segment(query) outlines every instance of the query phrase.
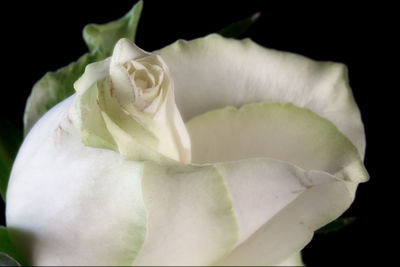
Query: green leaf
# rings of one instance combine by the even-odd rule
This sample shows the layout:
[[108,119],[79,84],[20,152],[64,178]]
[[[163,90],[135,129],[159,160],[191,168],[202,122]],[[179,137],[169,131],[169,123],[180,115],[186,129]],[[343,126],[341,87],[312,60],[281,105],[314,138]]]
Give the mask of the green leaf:
[[83,31],[83,37],[91,52],[98,50],[107,57],[111,55],[114,47],[118,40],[122,38],[126,38],[130,40],[134,40],[136,31],[143,5],[143,1],[139,1],[126,15],[118,20],[109,23],[103,24],[90,24],[85,27]]
[[88,64],[101,59],[98,53],[92,54],[86,53],[75,62],[72,63],[67,66],[60,69],[55,72],[47,72],[34,86],[26,104],[24,116],[24,133],[26,135],[40,117],[55,105],[74,93],[73,83],[82,75],[87,64]]
[[6,197],[6,193],[8,182],[9,177],[13,163],[19,147],[22,141],[22,132],[12,124],[6,121],[1,120],[0,123],[0,194],[5,202]]
[[319,229],[314,233],[321,234],[325,234],[338,231],[339,230],[340,230],[354,222],[356,219],[356,217],[347,217],[343,218],[340,218],[335,220]]
[[35,84],[29,97],[25,108],[24,121],[24,132],[25,136],[40,117],[55,105],[74,93],[74,89],[73,84],[83,73],[87,65],[93,62],[101,60],[112,54],[113,47],[118,40],[122,38],[130,38],[132,41],[135,36],[136,29],[142,8],[142,1],[139,1],[125,16],[118,20],[102,25],[90,24],[85,27],[83,31],[83,37],[91,52],[83,55],[75,62],[54,72],[48,72]]
[[20,255],[11,241],[8,233],[7,228],[3,227],[0,226],[0,266],[16,266],[27,265],[23,259]]
[[257,12],[251,16],[231,24],[227,26],[218,32],[223,36],[229,38],[236,38],[240,37],[243,33],[245,33],[252,24],[256,22],[259,17],[261,13]]

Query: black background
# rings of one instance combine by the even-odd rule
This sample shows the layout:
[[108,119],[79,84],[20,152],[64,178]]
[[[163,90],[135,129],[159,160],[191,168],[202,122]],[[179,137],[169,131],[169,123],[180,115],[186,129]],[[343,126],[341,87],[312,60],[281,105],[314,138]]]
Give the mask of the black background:
[[[388,252],[384,253],[397,232],[386,223],[393,221],[398,209],[387,207],[390,203],[388,189],[398,176],[389,161],[391,148],[385,142],[392,143],[388,134],[394,130],[395,120],[390,117],[396,115],[388,101],[395,96],[395,86],[386,84],[391,69],[384,60],[393,60],[395,54],[389,47],[390,27],[393,23],[390,8],[364,5],[351,7],[347,4],[294,5],[287,3],[279,6],[267,1],[245,1],[241,3],[216,1],[193,1],[177,2],[145,0],[135,42],[146,51],[158,49],[180,38],[189,39],[200,37],[219,30],[231,23],[261,10],[261,18],[243,35],[267,47],[298,53],[317,60],[327,60],[345,63],[349,69],[350,82],[364,121],[367,139],[367,149],[365,163],[371,177],[370,181],[359,186],[355,202],[345,215],[358,217],[353,224],[338,232],[324,235],[316,235],[303,254],[304,261],[308,266],[345,265],[357,265],[394,259],[396,255]],[[46,72],[66,65],[88,51],[80,34],[83,26],[89,23],[105,23],[120,17],[129,11],[135,1],[114,1],[101,4],[97,1],[77,2],[54,0],[52,4],[25,4],[17,3],[2,7],[2,63],[3,67],[1,81],[1,119],[7,119],[22,129],[22,118],[25,102],[34,83]],[[6,13],[12,17],[6,19]]]

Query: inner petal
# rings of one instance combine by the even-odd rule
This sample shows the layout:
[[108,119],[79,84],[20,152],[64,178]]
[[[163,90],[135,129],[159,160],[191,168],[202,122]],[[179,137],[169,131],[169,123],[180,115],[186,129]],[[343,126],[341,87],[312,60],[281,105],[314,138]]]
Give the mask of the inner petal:
[[127,62],[124,65],[129,74],[131,74],[135,72],[137,70],[144,70],[147,68],[143,65],[144,64],[138,61],[132,60]]
[[164,72],[165,72],[160,66],[156,65],[148,65],[147,68],[148,72],[153,75],[154,79],[154,83],[155,85],[159,85],[163,82],[164,78]]
[[229,107],[209,112],[199,116],[186,123],[192,144],[192,162],[197,163],[209,163],[231,161],[249,158],[267,157],[291,162],[307,170],[319,170],[353,180],[364,181],[368,176],[359,157],[356,147],[330,122],[307,109],[298,107],[291,104],[273,103],[258,103],[246,105],[239,109]]
[[140,70],[138,70],[134,71],[131,75],[131,79],[134,86],[138,88],[145,89],[153,87],[155,84],[155,80],[153,75],[146,70],[144,69]]

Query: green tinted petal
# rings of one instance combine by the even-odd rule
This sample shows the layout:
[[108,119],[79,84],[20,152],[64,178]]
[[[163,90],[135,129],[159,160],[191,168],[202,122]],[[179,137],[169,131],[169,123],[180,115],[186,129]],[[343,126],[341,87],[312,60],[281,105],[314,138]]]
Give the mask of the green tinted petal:
[[160,143],[166,140],[161,140],[149,128],[155,123],[149,118],[141,118],[139,113],[134,116],[131,116],[125,113],[116,98],[112,97],[109,85],[109,80],[107,79],[98,83],[99,89],[99,97],[97,103],[100,108],[100,113],[96,114],[96,116],[100,115],[103,119],[105,128],[100,130],[105,130],[113,139],[117,145],[114,150],[122,154],[126,158],[132,160],[153,160],[159,162],[170,162],[174,161],[159,152]]
[[228,107],[206,113],[195,118],[186,124],[192,143],[192,156],[193,162],[201,163],[220,162],[250,158],[267,157],[287,161],[297,165],[307,170],[318,170],[327,172],[347,180],[360,182],[368,179],[368,175],[361,160],[356,148],[347,137],[340,132],[332,123],[308,109],[297,107],[292,104],[272,103],[257,103],[243,106],[239,109]]
[[232,248],[237,239],[237,224],[232,208],[232,204],[223,180],[218,171],[212,166],[158,165],[148,162],[145,165],[143,180],[143,192],[145,204],[148,210],[148,233],[145,243],[134,264],[139,266],[146,265],[161,265],[188,266],[192,265],[201,266],[208,265],[227,255]]
[[107,129],[101,113],[101,109],[99,103],[99,87],[101,86],[101,82],[96,82],[81,95],[75,95],[72,107],[70,110],[70,118],[76,128],[80,130],[83,143],[90,146],[115,150],[117,146],[113,138]]
[[79,77],[79,79],[74,82],[74,88],[78,95],[82,95],[87,90],[95,83],[104,79],[108,76],[109,72],[109,69],[111,58],[106,58],[106,59],[89,64],[86,66],[83,75]]
[[[152,160],[158,162],[166,162],[171,161],[150,147],[158,145],[158,141],[149,134],[150,139],[152,139],[152,142],[148,143],[149,147],[139,141],[135,136],[130,135],[127,131],[123,129],[109,117],[107,113],[103,112],[102,113],[103,118],[106,124],[107,129],[111,135],[115,138],[118,147],[117,151],[123,155],[126,159],[133,160],[141,161],[146,160]],[[130,126],[128,130],[140,129],[144,131],[137,122],[132,120]],[[140,137],[144,137],[147,135],[143,135]]]

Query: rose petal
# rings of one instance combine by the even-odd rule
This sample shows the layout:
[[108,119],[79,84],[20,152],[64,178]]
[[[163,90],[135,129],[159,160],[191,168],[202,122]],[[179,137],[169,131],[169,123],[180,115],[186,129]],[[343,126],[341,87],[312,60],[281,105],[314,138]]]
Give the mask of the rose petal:
[[74,83],[74,87],[76,91],[79,95],[81,95],[87,91],[95,82],[102,80],[106,77],[108,76],[108,72],[110,64],[111,58],[107,58],[107,59],[89,64],[86,66],[84,74]]
[[173,87],[166,91],[166,95],[157,113],[154,117],[144,114],[139,111],[131,116],[123,113],[118,103],[110,95],[107,87],[107,83],[103,83],[103,88],[101,88],[101,96],[99,99],[99,104],[102,109],[101,113],[108,132],[112,135],[118,147],[116,150],[123,154],[127,159],[136,160],[172,161],[170,159],[177,160],[186,163],[190,162],[191,153],[190,150],[190,140],[185,126],[176,107],[173,95]]
[[102,83],[94,82],[91,86],[83,91],[72,96],[73,100],[70,111],[70,115],[69,117],[76,128],[80,130],[82,140],[84,144],[94,147],[111,149],[113,150],[117,150],[117,146],[113,138],[107,130],[103,119],[101,115],[101,110],[99,104],[99,86],[100,88]]
[[191,163],[191,143],[190,138],[177,106],[176,107],[174,92],[172,87],[167,90],[164,101],[159,108],[159,110],[153,118],[157,128],[154,132],[156,133],[160,142],[159,145],[158,151],[167,155],[174,153],[172,158],[183,163]]
[[283,102],[290,102],[300,107],[307,107],[319,115],[333,122],[354,144],[363,158],[365,147],[365,137],[359,111],[353,97],[348,83],[347,70],[344,65],[330,62],[317,62],[298,55],[264,48],[247,39],[241,41],[223,38],[215,33],[206,37],[187,42],[180,40],[156,52],[161,55],[169,67],[175,84],[176,103],[185,121],[211,110],[231,105],[238,107],[245,104],[264,101]]
[[11,177],[7,197],[7,223],[13,239],[24,252],[31,265],[130,265],[143,244],[146,230],[146,212],[142,197],[141,186],[143,163],[128,161],[114,151],[89,147],[82,144],[80,136],[72,125],[68,118],[68,110],[73,98],[69,98],[51,110],[37,123],[25,140],[16,160]]
[[290,162],[297,165],[306,170],[317,170],[324,171],[347,180],[360,182],[368,180],[368,174],[358,154],[357,150],[347,137],[342,134],[332,123],[307,109],[297,107],[291,104],[273,103],[269,102],[246,105],[239,109],[229,107],[209,112],[194,118],[186,124],[191,139],[192,149],[192,161],[198,163],[222,162],[250,158],[268,157]]
[[304,264],[302,260],[301,253],[299,252],[300,253],[296,253],[282,262],[277,265],[278,266],[304,266]]
[[279,264],[304,247],[311,239],[314,230],[335,219],[348,208],[354,198],[355,188],[352,184],[321,171],[306,171],[292,164],[271,159],[252,159],[214,165],[216,169],[211,165],[188,166],[180,165],[160,165],[147,162],[143,173],[143,191],[145,204],[148,209],[148,230],[146,239],[142,249],[133,265],[186,265],[203,265],[215,264],[227,266],[232,265],[270,265]]
[[147,162],[144,169],[143,178],[143,191],[145,204],[148,209],[148,230],[145,243],[134,264],[140,266],[146,265],[155,266],[181,265],[186,266],[194,265],[199,266],[209,265],[227,254],[232,248],[237,239],[237,226],[230,199],[226,187],[222,178],[213,166],[198,166],[178,165],[162,166]]
[[115,65],[122,65],[128,61],[138,59],[149,55],[151,54],[141,49],[131,41],[125,38],[121,38],[116,44],[113,50],[111,62],[111,68]]
[[[108,131],[114,136],[117,141],[117,145],[118,147],[117,151],[127,159],[132,160],[136,160],[141,161],[150,159],[157,162],[168,162],[170,159],[165,157],[161,154],[156,152],[156,148],[158,144],[157,139],[149,133],[145,135],[146,130],[140,127],[140,125],[132,119],[126,121],[126,125],[129,125],[129,127],[125,127],[125,130],[123,129],[110,118],[106,112],[101,112],[106,125]],[[135,136],[129,135],[129,130],[134,132],[141,138],[135,138]],[[145,143],[141,141],[149,141]]]
[[254,159],[216,165],[225,180],[229,191],[232,197],[233,207],[238,220],[240,237],[234,251],[217,263],[224,266],[237,265],[254,266],[258,265],[269,266],[279,264],[290,256],[299,251],[311,240],[314,231],[342,214],[349,206],[354,198],[354,190],[349,190],[346,182],[324,172],[316,171],[306,171],[288,163],[269,159]]

